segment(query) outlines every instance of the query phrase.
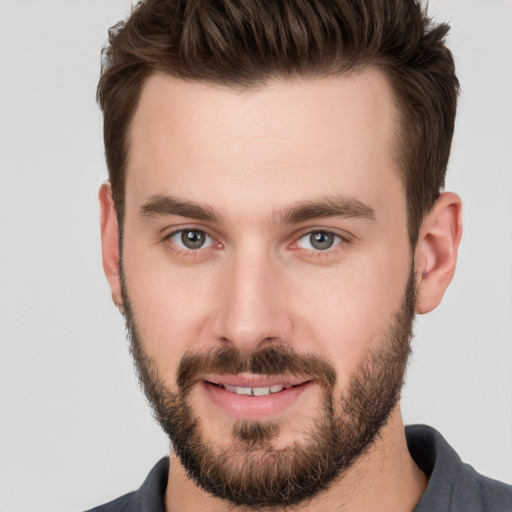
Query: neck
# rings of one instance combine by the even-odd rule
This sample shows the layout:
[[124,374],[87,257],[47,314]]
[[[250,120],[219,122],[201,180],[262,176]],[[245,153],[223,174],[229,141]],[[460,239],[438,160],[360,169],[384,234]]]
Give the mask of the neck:
[[[327,510],[341,512],[347,511],[354,512],[370,511],[381,512],[412,512],[419,501],[427,485],[427,478],[417,466],[408,451],[400,410],[398,406],[392,413],[387,423],[382,429],[374,442],[364,455],[360,456],[350,468],[333,482],[327,489],[303,504],[295,506],[287,510],[310,512],[318,512]],[[187,476],[185,471],[174,454],[171,454],[169,478],[165,499],[167,512],[181,511],[186,512],[198,510],[209,512],[246,511],[246,508],[239,508],[210,495],[198,487]]]

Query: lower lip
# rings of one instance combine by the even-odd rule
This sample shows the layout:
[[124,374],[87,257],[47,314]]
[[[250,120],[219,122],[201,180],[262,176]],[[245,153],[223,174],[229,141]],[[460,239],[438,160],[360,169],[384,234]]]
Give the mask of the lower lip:
[[263,396],[254,396],[240,395],[229,391],[219,386],[202,381],[201,385],[210,400],[222,410],[226,414],[236,419],[255,420],[276,415],[282,412],[296,402],[302,394],[313,385],[312,381],[287,389],[285,389],[277,393],[273,393]]

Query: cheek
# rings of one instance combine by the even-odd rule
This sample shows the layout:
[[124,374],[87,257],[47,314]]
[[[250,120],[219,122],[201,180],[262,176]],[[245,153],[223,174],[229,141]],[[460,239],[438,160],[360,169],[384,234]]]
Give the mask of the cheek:
[[[306,350],[313,348],[323,354],[336,368],[340,385],[345,385],[352,374],[360,365],[367,350],[376,350],[382,345],[383,339],[401,306],[409,275],[410,262],[406,254],[402,259],[391,251],[379,258],[368,258],[356,265],[333,269],[321,277],[317,276],[309,281],[306,287],[296,287],[295,296],[300,297],[301,305],[294,306],[299,315],[296,323],[301,326],[301,336]],[[313,343],[314,339],[315,347],[307,346],[308,342]]]
[[205,326],[208,322],[208,304],[212,302],[212,287],[204,273],[191,268],[175,267],[158,259],[153,259],[142,251],[130,250],[126,246],[124,257],[124,267],[126,284],[137,327],[147,354],[155,359],[164,382],[174,385],[176,371],[183,354],[189,350],[193,351],[202,345]]

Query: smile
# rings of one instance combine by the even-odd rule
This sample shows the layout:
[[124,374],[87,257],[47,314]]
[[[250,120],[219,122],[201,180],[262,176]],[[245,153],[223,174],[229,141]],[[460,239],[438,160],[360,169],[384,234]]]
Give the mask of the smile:
[[217,383],[209,382],[209,383],[227,390],[228,391],[239,395],[252,396],[265,396],[271,394],[278,393],[284,390],[289,389],[298,385],[287,384],[281,385],[275,385],[267,387],[248,387],[234,386],[226,384]]
[[203,377],[201,388],[208,399],[224,414],[237,419],[262,419],[280,414],[294,404],[299,402],[301,395],[314,385],[314,381],[306,378],[290,377],[269,377],[245,374],[245,375],[209,376]]

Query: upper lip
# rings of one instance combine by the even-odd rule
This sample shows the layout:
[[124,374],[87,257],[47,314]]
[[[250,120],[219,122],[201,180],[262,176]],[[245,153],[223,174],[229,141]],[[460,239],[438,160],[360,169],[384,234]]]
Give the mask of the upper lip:
[[269,387],[279,385],[283,386],[288,385],[296,386],[310,381],[312,379],[306,377],[288,376],[268,376],[252,374],[222,375],[209,374],[204,376],[202,380],[216,384],[221,384],[238,387],[252,388],[265,387]]

